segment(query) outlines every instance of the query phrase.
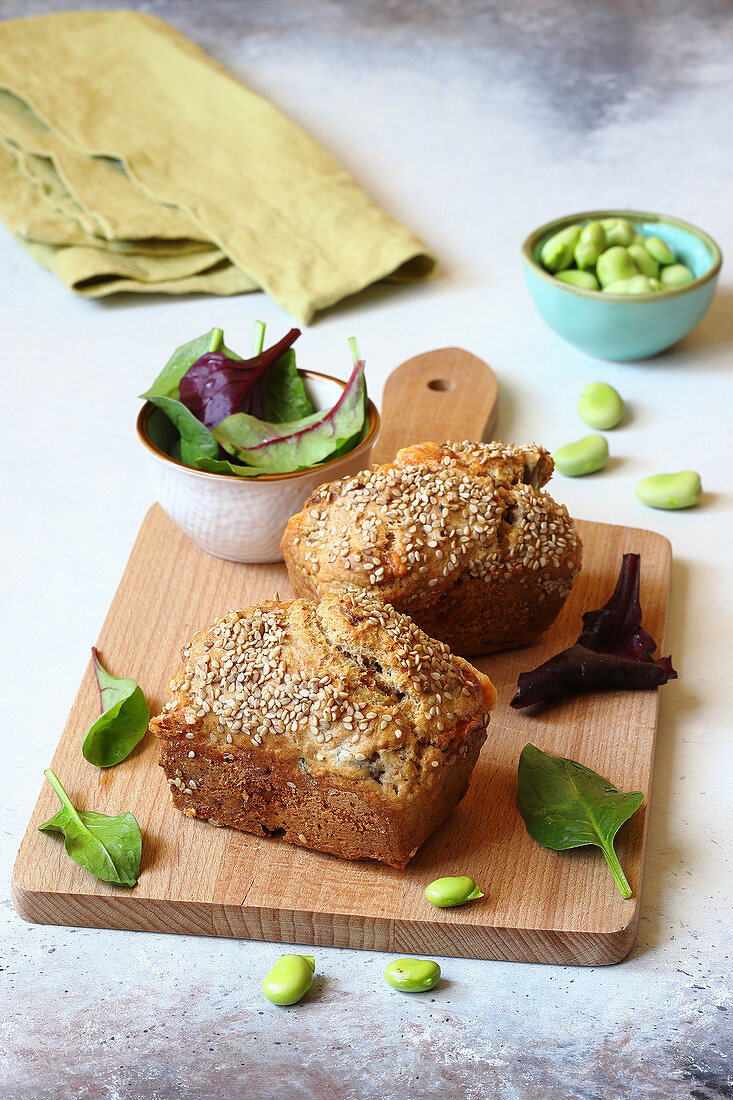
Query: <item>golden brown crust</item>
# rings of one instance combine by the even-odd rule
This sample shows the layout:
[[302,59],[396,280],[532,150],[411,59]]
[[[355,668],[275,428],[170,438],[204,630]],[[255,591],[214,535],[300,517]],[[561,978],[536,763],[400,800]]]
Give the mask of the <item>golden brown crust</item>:
[[350,858],[374,858],[402,867],[461,799],[484,739],[495,692],[489,680],[416,627],[412,621],[361,592],[337,592],[326,597],[319,606],[298,600],[232,612],[192,638],[184,648],[182,667],[169,685],[171,700],[150,726],[160,738],[161,758],[175,804],[187,814],[264,835],[281,835],[285,840]]
[[543,447],[463,442],[439,445],[429,442],[401,450],[393,462],[320,487],[290,521],[281,544],[295,594],[316,600],[328,592],[346,588],[363,589],[411,616],[426,632],[447,642],[454,651],[469,655],[521,644],[538,636],[555,619],[581,566],[581,546],[571,517],[542,488],[553,472],[552,458]]

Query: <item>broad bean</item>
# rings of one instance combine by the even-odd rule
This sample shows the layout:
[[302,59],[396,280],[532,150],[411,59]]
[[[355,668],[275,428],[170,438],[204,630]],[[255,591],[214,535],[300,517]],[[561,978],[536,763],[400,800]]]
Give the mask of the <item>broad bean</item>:
[[545,268],[552,272],[565,269],[572,262],[574,249],[580,235],[581,229],[580,224],[574,224],[553,235],[543,245],[540,252],[540,261]]
[[553,455],[555,466],[561,474],[572,477],[583,476],[596,472],[604,468],[607,463],[609,455],[607,442],[602,435],[592,434],[577,441],[560,447]]
[[658,278],[659,274],[659,264],[642,244],[632,243],[628,248],[629,254],[636,264],[641,274],[651,278]]
[[695,274],[686,265],[679,262],[673,252],[661,237],[643,235],[625,218],[615,217],[569,226],[549,238],[540,249],[540,261],[557,279],[569,285],[592,291],[600,290],[612,294],[645,294],[667,288],[683,287],[695,279]]
[[667,287],[673,287],[682,286],[694,280],[695,277],[692,271],[685,265],[681,263],[676,263],[663,267],[660,276],[662,286]]
[[663,265],[675,264],[676,260],[676,256],[661,238],[654,236],[650,236],[645,239],[644,246],[654,259]]
[[593,382],[586,385],[581,392],[580,398],[577,410],[580,417],[590,426],[600,430],[609,430],[618,425],[624,415],[624,402],[616,390],[608,384],[603,382]]
[[432,960],[424,960],[413,958],[402,958],[389,963],[385,971],[385,979],[394,989],[405,992],[427,992],[436,986],[441,976],[440,966]]
[[574,252],[575,261],[579,270],[586,270],[594,266],[599,256],[608,246],[605,231],[602,224],[597,221],[591,221],[582,228]]
[[262,989],[265,997],[275,1004],[284,1006],[298,1003],[311,987],[315,968],[315,957],[292,954],[287,954],[278,958],[274,965],[263,981]]
[[567,269],[555,273],[556,278],[570,285],[573,285],[584,289],[595,290],[599,290],[599,284],[592,272],[574,269]]
[[621,218],[610,218],[601,220],[601,224],[604,229],[608,247],[616,245],[627,246],[633,243],[635,238],[636,232],[633,226],[627,219]]
[[639,270],[626,248],[622,246],[616,245],[606,250],[599,256],[596,267],[597,278],[603,287],[623,279],[627,279],[639,274]]
[[633,294],[648,293],[654,291],[655,288],[650,278],[643,274],[639,274],[628,279],[628,293]]
[[664,473],[649,476],[638,483],[636,489],[636,495],[641,502],[652,508],[671,510],[689,508],[699,503],[702,493],[700,474],[688,470],[672,474]]
[[603,287],[602,289],[604,293],[617,294],[625,294],[629,292],[629,287],[630,279],[628,278],[618,280]]
[[444,877],[432,881],[425,890],[426,899],[437,907],[455,907],[484,896],[473,879],[467,876],[458,876],[454,877]]

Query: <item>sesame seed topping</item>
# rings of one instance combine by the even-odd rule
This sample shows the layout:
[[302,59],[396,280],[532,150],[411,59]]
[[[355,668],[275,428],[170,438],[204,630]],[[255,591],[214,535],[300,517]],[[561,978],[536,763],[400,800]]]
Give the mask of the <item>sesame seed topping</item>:
[[[170,704],[184,723],[184,735],[188,737],[193,712],[198,736],[225,750],[231,746],[293,762],[307,776],[311,767],[344,774],[370,784],[391,771],[406,783],[405,763],[423,758],[422,745],[437,745],[441,753],[460,751],[468,722],[484,709],[480,688],[469,665],[452,655],[446,645],[424,633],[412,620],[364,590],[356,588],[328,593],[319,605],[301,600],[231,611],[190,641]],[[288,781],[288,788],[296,793],[296,784]],[[429,757],[419,767],[430,768]],[[408,754],[415,743],[415,758]],[[224,750],[223,758],[235,759]]]
[[540,490],[552,474],[553,462],[546,449],[534,443],[523,445],[465,442],[426,445],[401,451],[392,464],[372,467],[353,476],[320,487],[290,524],[306,535],[307,551],[292,540],[296,559],[319,593],[327,591],[333,582],[348,583],[364,589],[379,589],[390,603],[399,597],[407,602],[428,583],[429,589],[446,583],[453,573],[466,573],[473,578],[499,573],[556,569],[579,545],[574,526],[565,509]]

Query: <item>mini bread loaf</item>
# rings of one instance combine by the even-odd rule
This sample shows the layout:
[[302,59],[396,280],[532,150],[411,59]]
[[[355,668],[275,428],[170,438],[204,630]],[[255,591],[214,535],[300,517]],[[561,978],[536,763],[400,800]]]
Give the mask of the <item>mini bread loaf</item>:
[[538,444],[464,443],[424,443],[401,450],[391,464],[372,467],[356,475],[319,487],[289,522],[281,546],[296,595],[316,599],[338,589],[353,588],[367,591],[410,616],[425,632],[447,643],[453,651],[470,656],[531,642],[554,621],[581,566],[581,543],[566,509],[541,490],[553,472],[552,456]]
[[182,652],[182,667],[169,685],[170,701],[150,725],[159,739],[161,763],[169,783],[173,802],[184,814],[352,859],[373,858],[401,868],[462,799],[484,739],[495,692],[491,682],[441,643],[427,636],[409,619],[362,592],[329,593],[319,605],[302,600],[270,602],[245,610],[234,610],[189,640]]

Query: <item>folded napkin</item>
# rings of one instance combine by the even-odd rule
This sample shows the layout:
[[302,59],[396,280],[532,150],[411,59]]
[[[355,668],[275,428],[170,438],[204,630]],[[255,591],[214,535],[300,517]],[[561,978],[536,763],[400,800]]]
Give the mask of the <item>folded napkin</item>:
[[156,17],[132,11],[83,11],[0,22],[0,217],[34,257],[78,293],[96,297],[119,291],[234,294],[261,289],[301,320],[378,280],[425,278],[435,263],[418,238],[378,208],[331,156],[284,114],[236,80],[196,46]]

